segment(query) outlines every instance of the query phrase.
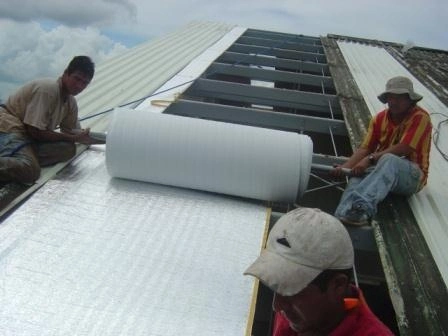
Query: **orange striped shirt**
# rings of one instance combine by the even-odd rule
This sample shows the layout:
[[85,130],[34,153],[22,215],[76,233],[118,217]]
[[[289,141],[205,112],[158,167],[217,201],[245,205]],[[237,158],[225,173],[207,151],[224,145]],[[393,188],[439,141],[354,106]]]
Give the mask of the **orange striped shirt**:
[[373,152],[377,152],[382,151],[393,145],[400,143],[409,145],[413,150],[408,159],[418,164],[423,173],[420,185],[422,187],[426,184],[428,175],[429,163],[429,156],[431,145],[432,124],[428,112],[416,105],[410,114],[400,124],[394,124],[391,120],[387,109],[380,112],[370,121],[369,128],[361,147],[368,149]]

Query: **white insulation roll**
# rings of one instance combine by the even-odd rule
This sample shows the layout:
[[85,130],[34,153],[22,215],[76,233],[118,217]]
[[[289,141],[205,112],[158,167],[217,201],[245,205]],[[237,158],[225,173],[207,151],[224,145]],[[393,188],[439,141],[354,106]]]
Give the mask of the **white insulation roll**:
[[254,127],[165,114],[158,114],[140,110],[116,108],[107,136],[106,155],[106,162],[109,175],[115,177],[201,190],[269,201],[292,202],[306,190],[311,169],[312,155],[312,140],[307,136],[294,133]]

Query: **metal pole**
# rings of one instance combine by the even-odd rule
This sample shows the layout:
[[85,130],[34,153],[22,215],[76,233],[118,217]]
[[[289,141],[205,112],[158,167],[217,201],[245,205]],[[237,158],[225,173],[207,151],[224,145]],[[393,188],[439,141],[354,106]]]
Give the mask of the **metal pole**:
[[[310,168],[321,171],[328,172],[332,171],[334,168],[333,166],[329,166],[320,164],[315,164],[313,163]],[[342,172],[343,172],[345,176],[350,176],[351,172],[351,169],[346,168],[342,168]]]

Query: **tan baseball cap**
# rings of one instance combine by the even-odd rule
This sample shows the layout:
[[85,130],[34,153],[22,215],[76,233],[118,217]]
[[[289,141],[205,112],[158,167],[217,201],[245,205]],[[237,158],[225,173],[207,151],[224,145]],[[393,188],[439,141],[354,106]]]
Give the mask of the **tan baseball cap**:
[[353,267],[354,259],[354,253],[351,239],[346,229],[338,219],[318,209],[306,208],[297,208],[281,217],[274,225],[269,235],[266,247],[255,261],[244,273],[255,277],[275,292],[285,296],[290,296],[298,293],[323,271],[328,269],[337,270],[349,269]]

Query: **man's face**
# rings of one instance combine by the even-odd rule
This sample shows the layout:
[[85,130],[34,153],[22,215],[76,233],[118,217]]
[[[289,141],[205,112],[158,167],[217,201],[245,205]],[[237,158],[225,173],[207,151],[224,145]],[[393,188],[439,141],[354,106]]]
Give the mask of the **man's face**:
[[394,94],[391,93],[387,94],[387,103],[389,107],[390,112],[394,115],[400,115],[405,113],[409,110],[412,105],[412,101],[409,97],[408,94]]
[[316,285],[310,284],[297,294],[292,296],[283,296],[276,293],[274,298],[273,307],[274,311],[282,313],[289,322],[292,329],[298,332],[303,333],[318,334],[324,331],[328,323],[329,316],[332,316],[333,302],[327,292],[322,292]]
[[80,93],[87,87],[91,80],[87,75],[79,71],[74,71],[74,72],[70,74],[66,73],[63,74],[62,80],[64,88],[66,89],[68,93],[74,96],[75,96]]

